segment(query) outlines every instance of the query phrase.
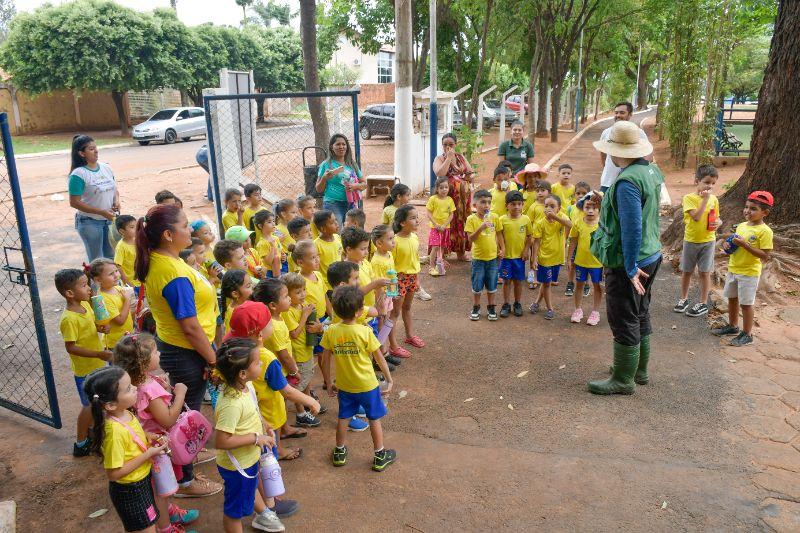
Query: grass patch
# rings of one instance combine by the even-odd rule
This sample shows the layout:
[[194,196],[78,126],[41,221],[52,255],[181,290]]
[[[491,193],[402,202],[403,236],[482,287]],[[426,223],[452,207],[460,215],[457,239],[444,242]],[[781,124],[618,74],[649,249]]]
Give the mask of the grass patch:
[[[16,155],[47,152],[70,149],[74,134],[64,133],[56,133],[52,134],[30,135],[13,136],[12,139],[13,148]],[[113,144],[117,144],[131,141],[130,137],[124,137],[118,134],[89,133],[95,140],[98,146]]]

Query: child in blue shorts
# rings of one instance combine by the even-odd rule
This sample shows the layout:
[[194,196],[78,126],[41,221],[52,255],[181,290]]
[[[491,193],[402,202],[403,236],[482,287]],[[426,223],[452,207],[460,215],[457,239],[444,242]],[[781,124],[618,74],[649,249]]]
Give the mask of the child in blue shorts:
[[513,314],[518,317],[524,315],[520,301],[522,290],[522,285],[526,278],[525,266],[530,254],[531,221],[528,216],[522,214],[524,203],[523,195],[518,191],[511,191],[506,194],[506,204],[507,214],[500,217],[499,224],[500,228],[497,233],[500,262],[500,277],[504,280],[503,289],[504,303],[501,308],[500,317],[505,318],[513,311],[509,301],[512,285],[509,281],[513,282],[514,299]]
[[482,189],[475,192],[473,201],[477,212],[468,217],[465,224],[465,231],[472,246],[471,251],[471,274],[473,297],[473,307],[469,318],[474,321],[480,319],[480,308],[481,294],[485,288],[487,295],[487,318],[491,321],[497,320],[498,316],[495,309],[494,297],[497,290],[498,272],[498,232],[503,229],[498,215],[490,211],[492,198],[492,193]]
[[536,314],[543,299],[547,308],[543,318],[551,320],[555,317],[551,301],[551,285],[557,281],[560,269],[565,260],[565,237],[572,227],[572,222],[561,210],[561,197],[552,194],[544,200],[544,216],[534,223],[532,233],[533,240],[531,256],[531,269],[536,271],[536,278],[540,285],[540,290],[536,301],[530,307],[530,312]]
[[[342,285],[334,288],[331,299],[334,312],[343,321],[330,325],[324,333],[321,343],[324,350],[322,356],[322,372],[329,396],[338,396],[339,408],[335,447],[332,452],[332,464],[338,467],[346,464],[348,451],[345,440],[349,423],[361,406],[365,411],[374,445],[373,471],[382,471],[396,460],[396,451],[384,448],[382,427],[380,420],[387,412],[381,397],[381,390],[371,363],[374,358],[386,380],[385,395],[393,388],[393,379],[380,349],[381,345],[370,328],[356,322],[356,316],[362,312],[364,297],[358,286]],[[331,380],[331,357],[335,361],[336,385]]]
[[595,191],[594,194],[588,194],[577,202],[577,208],[583,213],[577,213],[573,220],[573,226],[569,234],[570,238],[569,250],[567,256],[568,264],[573,263],[577,282],[574,294],[575,309],[571,317],[571,322],[580,323],[583,317],[583,311],[581,305],[584,294],[583,288],[589,280],[594,288],[592,308],[586,323],[592,326],[598,325],[600,319],[599,310],[602,299],[602,264],[590,251],[591,235],[598,227],[600,200],[603,194]]

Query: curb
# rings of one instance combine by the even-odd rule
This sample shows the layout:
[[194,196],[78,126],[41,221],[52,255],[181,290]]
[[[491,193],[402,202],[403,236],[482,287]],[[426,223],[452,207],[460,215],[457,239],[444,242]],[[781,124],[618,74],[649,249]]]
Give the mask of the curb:
[[[72,150],[66,149],[62,150],[16,155],[15,153],[15,160],[33,159],[36,158],[58,155],[69,155]],[[99,146],[100,149],[110,149],[130,146],[134,146],[138,143],[131,142],[126,143],[119,143]]]

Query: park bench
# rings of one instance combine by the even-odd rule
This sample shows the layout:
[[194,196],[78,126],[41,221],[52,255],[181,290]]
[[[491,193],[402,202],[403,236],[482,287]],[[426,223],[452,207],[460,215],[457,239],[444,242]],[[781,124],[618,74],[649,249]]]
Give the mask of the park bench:
[[730,132],[723,125],[721,138],[719,141],[719,152],[736,152],[738,154],[743,144],[743,142],[737,138],[734,134]]
[[389,175],[367,175],[366,180],[367,185],[366,192],[366,197],[375,197],[377,194],[375,189],[380,189],[385,190],[385,194],[389,194],[391,187],[399,181],[395,176]]

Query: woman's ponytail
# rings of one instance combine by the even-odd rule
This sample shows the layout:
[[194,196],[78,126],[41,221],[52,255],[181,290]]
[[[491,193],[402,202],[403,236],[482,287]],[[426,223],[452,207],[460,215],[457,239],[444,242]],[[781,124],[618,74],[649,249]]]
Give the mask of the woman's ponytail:
[[143,284],[149,271],[150,255],[151,251],[159,247],[164,231],[172,230],[177,223],[181,212],[180,208],[173,204],[161,204],[150,208],[145,216],[139,219],[136,226],[136,256],[134,267],[136,278]]

